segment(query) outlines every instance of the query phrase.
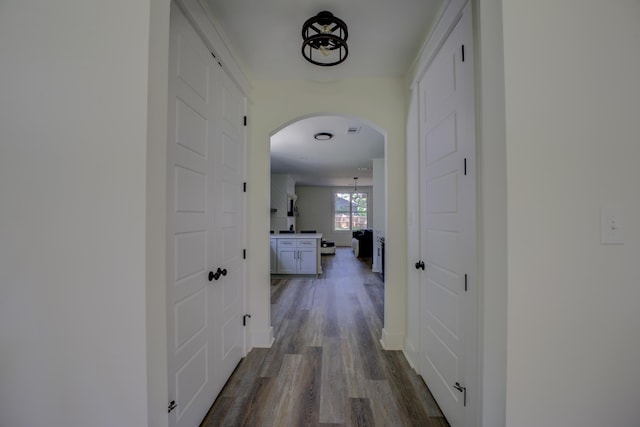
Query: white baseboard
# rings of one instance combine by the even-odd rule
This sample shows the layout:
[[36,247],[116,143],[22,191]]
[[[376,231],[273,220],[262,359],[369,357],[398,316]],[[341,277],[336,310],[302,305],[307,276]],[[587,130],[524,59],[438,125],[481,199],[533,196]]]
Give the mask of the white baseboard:
[[403,353],[408,362],[415,372],[419,374],[419,355],[414,345],[410,340],[406,340],[404,348]]
[[269,327],[268,329],[260,331],[252,331],[251,338],[251,343],[252,347],[265,348],[270,348],[275,340],[273,333],[273,327]]
[[383,349],[388,350],[403,350],[404,340],[404,335],[400,334],[389,334],[383,327],[382,332],[382,336],[380,340],[381,346],[382,344]]

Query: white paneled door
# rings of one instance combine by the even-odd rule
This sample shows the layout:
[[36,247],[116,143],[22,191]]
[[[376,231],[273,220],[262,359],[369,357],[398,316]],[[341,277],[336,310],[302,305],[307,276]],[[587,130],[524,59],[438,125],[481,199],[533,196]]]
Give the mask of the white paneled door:
[[420,131],[421,252],[424,258],[425,270],[421,282],[421,373],[452,427],[475,425],[474,420],[476,408],[477,309],[476,268],[476,204],[474,99],[471,14],[468,6],[462,17],[437,54],[419,83],[420,97]]
[[217,395],[239,362],[244,353],[244,331],[242,317],[244,313],[245,289],[245,277],[243,255],[245,223],[245,199],[243,189],[245,173],[245,142],[243,121],[245,109],[244,97],[227,74],[221,72],[219,76],[219,126],[216,130],[216,141],[213,162],[214,182],[211,186],[211,208],[214,213],[214,239],[211,244],[217,257],[211,264],[216,271],[219,267],[223,273],[213,285],[216,297],[212,303],[213,309],[211,318],[215,341],[219,344],[214,355],[216,385],[215,394]]
[[242,318],[244,295],[244,271],[242,260],[242,248],[244,240],[244,197],[242,190],[244,171],[244,133],[241,122],[244,115],[244,99],[213,57],[182,12],[172,3],[171,14],[167,170],[167,281],[169,401],[175,404],[169,413],[170,426],[198,426],[244,352]]

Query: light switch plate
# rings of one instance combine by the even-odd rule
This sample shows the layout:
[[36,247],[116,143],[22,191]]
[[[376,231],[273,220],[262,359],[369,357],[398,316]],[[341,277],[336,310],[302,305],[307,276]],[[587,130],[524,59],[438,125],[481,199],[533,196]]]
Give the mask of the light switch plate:
[[623,209],[619,206],[606,206],[601,208],[601,244],[624,244],[624,230]]

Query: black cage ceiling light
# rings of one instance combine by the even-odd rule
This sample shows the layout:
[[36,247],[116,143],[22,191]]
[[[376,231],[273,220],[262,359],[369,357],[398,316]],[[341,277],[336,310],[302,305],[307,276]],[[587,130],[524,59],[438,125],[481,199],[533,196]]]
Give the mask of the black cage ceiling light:
[[342,63],[348,55],[348,47],[346,41],[348,37],[348,32],[346,24],[340,19],[336,17],[330,12],[326,11],[322,11],[315,16],[307,20],[302,27],[302,36],[303,40],[302,49],[302,54],[306,60],[316,65],[323,66],[332,66]]

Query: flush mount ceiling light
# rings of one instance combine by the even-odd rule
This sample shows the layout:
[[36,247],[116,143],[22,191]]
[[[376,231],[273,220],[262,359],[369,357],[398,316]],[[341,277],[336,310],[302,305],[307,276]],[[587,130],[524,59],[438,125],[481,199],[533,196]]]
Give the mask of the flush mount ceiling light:
[[315,134],[314,135],[314,139],[321,141],[325,141],[330,140],[333,138],[333,134],[328,132],[319,132]]
[[340,19],[336,17],[330,12],[326,11],[322,11],[315,16],[307,20],[302,27],[302,36],[303,40],[302,49],[302,55],[308,61],[316,65],[323,66],[332,66],[342,63],[348,55],[348,47],[346,43],[348,36],[348,32],[346,24]]

